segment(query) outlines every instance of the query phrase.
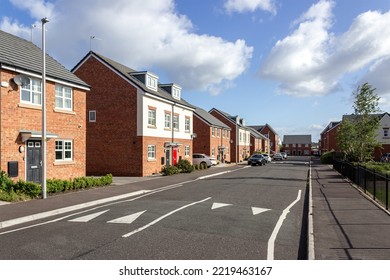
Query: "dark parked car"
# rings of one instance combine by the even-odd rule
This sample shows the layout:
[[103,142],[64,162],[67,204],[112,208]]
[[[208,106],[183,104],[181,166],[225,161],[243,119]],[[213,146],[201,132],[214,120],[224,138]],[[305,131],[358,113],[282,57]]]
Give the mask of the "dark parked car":
[[261,154],[256,154],[252,155],[252,156],[248,158],[248,165],[265,165],[267,163],[267,159]]

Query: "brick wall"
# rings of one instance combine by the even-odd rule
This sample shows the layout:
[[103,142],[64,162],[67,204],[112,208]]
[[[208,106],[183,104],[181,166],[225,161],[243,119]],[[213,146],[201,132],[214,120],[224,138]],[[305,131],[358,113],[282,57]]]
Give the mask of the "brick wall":
[[[55,178],[64,179],[85,176],[86,171],[85,167],[86,155],[85,149],[86,141],[86,118],[85,114],[86,100],[86,91],[73,88],[73,112],[61,112],[55,109],[55,83],[47,81],[46,113],[47,123],[47,131],[57,135],[60,140],[73,140],[73,161],[64,163],[59,162],[55,160],[55,139],[52,139],[47,142],[47,178]],[[0,120],[1,128],[1,169],[7,172],[7,165],[8,161],[18,161],[19,175],[16,179],[26,179],[26,151],[26,143],[22,142],[20,137],[19,130],[29,130],[42,131],[42,112],[41,107],[22,104],[20,101],[20,87],[14,84],[12,79],[16,73],[2,70],[0,74],[0,79],[9,83],[8,88],[1,86],[1,116]],[[24,147],[25,152],[20,152],[20,147]]]
[[131,85],[92,56],[74,72],[78,76],[92,87],[91,91],[87,95],[87,115],[90,110],[96,110],[96,122],[87,122],[87,174],[92,175],[102,175],[110,173],[117,176],[139,176],[142,172],[142,157],[140,152],[142,149],[142,139],[136,135],[137,129],[137,89]]

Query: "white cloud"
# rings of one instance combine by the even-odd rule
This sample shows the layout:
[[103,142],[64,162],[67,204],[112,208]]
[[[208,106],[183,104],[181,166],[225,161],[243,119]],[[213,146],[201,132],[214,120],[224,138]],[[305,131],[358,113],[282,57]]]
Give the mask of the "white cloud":
[[[155,71],[157,75],[165,75],[169,80],[162,83],[173,82],[180,84],[184,89],[209,90],[215,93],[225,88],[248,68],[253,50],[244,40],[228,41],[222,38],[206,34],[196,34],[190,20],[176,11],[174,0],[115,0],[108,5],[106,0],[86,0],[80,1],[74,0],[60,1],[49,3],[42,0],[13,0],[22,9],[26,9],[34,19],[38,20],[47,15],[41,15],[45,11],[53,16],[47,26],[47,51],[67,67],[71,68],[89,51],[90,43],[90,36],[96,36],[102,40],[92,40],[92,50],[137,70],[143,70],[158,69],[161,73]],[[29,31],[30,27],[20,26],[20,28]],[[9,31],[2,23],[1,28]]]
[[225,2],[224,7],[227,12],[231,13],[235,12],[242,13],[249,12],[253,12],[258,9],[270,12],[273,14],[276,14],[276,9],[275,5],[272,0],[225,0]]
[[340,81],[345,74],[363,70],[368,66],[390,55],[390,11],[384,14],[377,11],[368,11],[356,17],[349,30],[337,37],[330,31],[333,24],[333,18],[332,9],[334,5],[334,1],[322,0],[314,5],[295,22],[296,28],[292,34],[277,42],[269,55],[264,61],[260,68],[260,77],[279,81],[279,91],[285,94],[298,96],[325,95],[339,88]]

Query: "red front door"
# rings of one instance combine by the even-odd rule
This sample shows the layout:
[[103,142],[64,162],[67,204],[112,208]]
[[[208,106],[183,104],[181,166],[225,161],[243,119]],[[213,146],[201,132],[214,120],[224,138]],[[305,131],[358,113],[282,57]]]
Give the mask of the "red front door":
[[172,162],[174,166],[175,165],[178,163],[178,152],[177,148],[173,148],[173,155],[172,159],[174,161]]

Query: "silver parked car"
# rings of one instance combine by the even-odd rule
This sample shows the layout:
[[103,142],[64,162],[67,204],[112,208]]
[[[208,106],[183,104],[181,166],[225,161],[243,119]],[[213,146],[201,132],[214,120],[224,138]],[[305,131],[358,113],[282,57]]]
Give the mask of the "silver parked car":
[[195,164],[200,166],[201,165],[205,166],[203,167],[208,167],[208,168],[212,166],[212,163],[210,159],[207,155],[199,153],[194,153],[193,156],[193,163],[195,166]]
[[272,159],[270,155],[266,154],[262,154],[266,159],[268,163],[272,161]]
[[284,159],[282,154],[280,153],[276,153],[275,155],[274,153],[273,159],[274,161],[279,160],[283,160]]

